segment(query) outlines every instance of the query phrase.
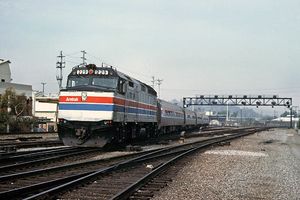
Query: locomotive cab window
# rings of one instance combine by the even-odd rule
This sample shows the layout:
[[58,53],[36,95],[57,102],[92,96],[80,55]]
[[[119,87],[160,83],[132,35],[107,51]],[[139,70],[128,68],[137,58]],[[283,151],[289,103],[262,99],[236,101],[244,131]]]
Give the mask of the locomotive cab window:
[[69,76],[67,84],[67,88],[82,87],[89,88],[87,87],[93,86],[100,90],[110,90],[108,91],[114,90],[117,88],[118,82],[117,78],[113,77],[98,77],[80,76]]
[[89,85],[89,78],[85,77],[69,77],[67,87],[69,88],[79,86],[84,86]]
[[92,85],[99,86],[107,88],[110,88],[115,89],[117,86],[117,79],[115,78],[99,77],[95,77],[93,78],[92,79]]

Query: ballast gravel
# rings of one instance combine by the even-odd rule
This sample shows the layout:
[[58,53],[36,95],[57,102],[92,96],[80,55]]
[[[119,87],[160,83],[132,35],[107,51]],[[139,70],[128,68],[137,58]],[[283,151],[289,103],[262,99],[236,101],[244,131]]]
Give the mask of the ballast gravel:
[[300,135],[294,130],[280,129],[271,130],[253,134],[231,142],[229,146],[221,146],[208,150],[203,153],[197,153],[188,159],[185,159],[185,163],[175,176],[172,182],[166,187],[155,193],[154,200],[167,200],[204,199],[210,200],[221,199],[228,199],[232,200],[241,199],[245,200],[252,199],[300,199]]

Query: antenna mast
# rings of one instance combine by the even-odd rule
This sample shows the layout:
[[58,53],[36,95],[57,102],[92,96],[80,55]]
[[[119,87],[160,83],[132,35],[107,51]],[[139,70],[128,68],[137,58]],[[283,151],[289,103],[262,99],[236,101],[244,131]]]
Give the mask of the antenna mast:
[[56,66],[57,64],[56,68],[59,69],[59,73],[56,77],[57,80],[59,85],[59,89],[63,88],[62,87],[62,79],[63,81],[62,69],[65,68],[65,61],[64,63],[63,58],[66,56],[63,56],[63,52],[61,51],[60,50],[60,55],[56,57],[60,58],[59,59],[59,61],[57,61]]
[[80,52],[84,53],[83,54],[82,58],[81,56],[82,62],[82,64],[80,65],[86,66],[87,65],[85,55],[86,55],[86,51],[84,50]]
[[42,90],[43,98],[45,95],[44,96],[45,91],[45,85],[46,83],[45,82],[41,82],[43,90],[42,88]]

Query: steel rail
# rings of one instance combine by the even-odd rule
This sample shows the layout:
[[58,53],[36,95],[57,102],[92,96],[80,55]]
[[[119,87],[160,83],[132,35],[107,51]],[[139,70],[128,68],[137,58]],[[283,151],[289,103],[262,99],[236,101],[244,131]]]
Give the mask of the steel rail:
[[[84,154],[91,153],[99,151],[98,149],[84,149],[78,152],[71,152],[63,155],[53,156],[46,158],[30,161],[18,163],[10,165],[1,166],[0,169],[1,172],[3,172],[6,170],[16,170],[17,168],[21,168],[23,167],[36,165],[42,163],[53,162],[60,159],[73,156],[78,156]],[[3,177],[12,176],[10,175],[2,175],[4,176],[0,176],[0,181],[1,181],[5,178]]]
[[5,156],[1,156],[0,158],[0,162],[15,161],[20,161],[28,159],[32,159],[38,157],[49,155],[54,155],[66,152],[67,153],[73,151],[74,151],[79,148],[68,147],[64,147],[62,148],[53,149],[47,150],[48,149],[43,150],[39,150],[31,152],[20,152],[20,154],[14,154]]
[[38,146],[57,145],[61,145],[63,146],[63,145],[62,141],[58,140],[49,140],[47,141],[35,141],[19,142],[15,142],[11,143],[11,142],[0,143],[0,149],[6,147],[12,146],[21,147],[28,147],[26,148]]
[[69,148],[73,148],[74,147],[63,146],[61,147],[56,147],[44,149],[33,150],[29,151],[21,151],[5,153],[0,153],[0,161],[4,160],[11,157],[19,156],[23,156],[35,153],[47,152],[49,151],[65,149]]

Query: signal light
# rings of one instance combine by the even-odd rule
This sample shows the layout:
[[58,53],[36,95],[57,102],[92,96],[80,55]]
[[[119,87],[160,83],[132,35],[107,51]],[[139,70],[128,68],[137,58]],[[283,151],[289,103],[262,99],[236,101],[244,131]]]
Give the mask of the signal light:
[[277,102],[273,101],[270,103],[272,104],[272,108],[275,108],[273,107],[277,104],[275,103]]

